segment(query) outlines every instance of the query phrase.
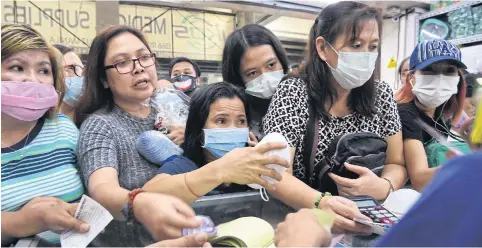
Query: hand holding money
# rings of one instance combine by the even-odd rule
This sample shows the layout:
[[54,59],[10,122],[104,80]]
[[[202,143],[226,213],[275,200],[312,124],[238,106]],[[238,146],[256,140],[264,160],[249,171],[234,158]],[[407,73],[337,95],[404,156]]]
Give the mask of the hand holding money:
[[59,232],[63,230],[73,229],[78,232],[84,233],[89,231],[89,225],[73,217],[74,215],[78,204],[69,204],[56,197],[36,197],[26,204],[22,209],[17,212],[21,218],[27,220],[30,224],[25,226],[22,231],[22,234],[15,235],[19,237],[23,237],[37,234],[46,231],[50,231]]

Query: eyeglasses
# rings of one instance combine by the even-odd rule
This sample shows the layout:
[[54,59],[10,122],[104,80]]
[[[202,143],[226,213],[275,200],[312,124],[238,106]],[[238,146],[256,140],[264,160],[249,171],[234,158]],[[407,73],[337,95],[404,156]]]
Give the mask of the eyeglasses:
[[64,70],[69,72],[73,72],[75,75],[80,77],[83,76],[83,67],[79,65],[75,64],[69,64],[71,65],[66,65],[64,66]]
[[140,65],[144,68],[150,67],[150,66],[154,65],[155,61],[155,55],[156,54],[152,53],[147,55],[143,55],[139,57],[134,59],[124,60],[118,62],[114,64],[103,67],[107,70],[113,68],[117,70],[119,74],[126,74],[132,72],[135,68],[135,62],[138,61]]

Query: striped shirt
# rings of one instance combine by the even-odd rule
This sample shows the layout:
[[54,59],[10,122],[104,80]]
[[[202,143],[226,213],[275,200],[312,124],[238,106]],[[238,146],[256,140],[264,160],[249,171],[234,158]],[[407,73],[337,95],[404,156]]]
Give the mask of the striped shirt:
[[[1,165],[1,210],[9,212],[18,211],[24,205],[35,197],[50,196],[59,198],[67,202],[74,202],[79,201],[84,192],[84,188],[77,170],[76,165],[77,160],[75,155],[79,133],[77,128],[69,118],[62,114],[58,114],[58,118],[39,120],[38,124],[31,132],[26,139],[22,140],[11,148],[2,148]],[[47,234],[45,233],[40,236],[52,242],[58,242],[58,235]]]

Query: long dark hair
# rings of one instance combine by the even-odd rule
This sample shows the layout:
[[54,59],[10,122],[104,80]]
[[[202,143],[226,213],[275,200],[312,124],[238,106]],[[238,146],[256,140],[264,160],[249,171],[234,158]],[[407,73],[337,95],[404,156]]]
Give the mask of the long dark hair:
[[288,60],[285,49],[283,47],[279,39],[268,29],[258,24],[249,24],[231,33],[226,40],[223,51],[222,62],[222,70],[223,80],[243,88],[245,88],[245,84],[242,79],[242,76],[240,72],[240,66],[241,60],[244,54],[249,47],[264,45],[271,45],[275,53],[283,68],[284,74],[288,73],[289,69]]
[[[317,51],[316,42],[317,37],[322,36],[329,44],[334,44],[337,38],[346,33],[346,43],[353,43],[359,36],[363,25],[369,20],[376,20],[378,24],[379,34],[381,34],[382,23],[377,9],[370,7],[365,4],[351,1],[344,1],[338,3],[329,5],[321,11],[310,31],[307,49],[307,55],[306,62],[302,76],[307,86],[307,90],[311,106],[314,106],[319,116],[323,118],[329,118],[329,110],[337,97],[337,93],[334,87],[331,83],[331,71],[327,63],[320,58]],[[374,106],[375,98],[375,90],[374,75],[362,86],[351,90],[348,102],[348,107],[353,111],[368,117],[372,116],[375,112]],[[329,103],[326,109],[325,103]]]
[[233,99],[234,98],[239,98],[243,103],[248,121],[249,126],[249,111],[248,104],[244,90],[236,86],[224,82],[220,83],[211,84],[201,88],[194,93],[190,103],[189,113],[186,125],[184,142],[181,147],[183,148],[185,156],[194,162],[200,167],[206,164],[206,160],[203,154],[203,128],[208,118],[211,104],[212,104],[217,100],[223,98]]
[[77,126],[80,127],[83,121],[91,114],[101,109],[106,109],[107,111],[111,111],[114,105],[112,92],[109,88],[105,89],[102,82],[106,82],[106,72],[104,63],[107,52],[107,43],[113,38],[123,33],[131,33],[141,40],[151,53],[151,50],[147,41],[142,33],[136,29],[130,27],[115,25],[107,28],[97,35],[93,41],[88,54],[87,63],[84,73],[84,93],[80,100],[80,104],[75,113]]

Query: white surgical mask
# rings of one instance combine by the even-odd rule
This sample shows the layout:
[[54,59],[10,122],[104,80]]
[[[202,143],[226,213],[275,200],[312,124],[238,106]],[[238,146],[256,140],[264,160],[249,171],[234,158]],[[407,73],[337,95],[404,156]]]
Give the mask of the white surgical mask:
[[450,99],[450,97],[458,92],[458,83],[461,77],[457,76],[446,76],[441,74],[439,75],[415,75],[416,83],[413,87],[412,91],[417,98],[420,103],[429,108],[435,108],[441,105],[445,102]]
[[278,71],[267,72],[255,79],[246,84],[246,93],[259,98],[266,99],[270,99],[276,91],[277,87],[284,75],[283,69]]
[[[266,152],[264,155],[273,156],[277,156],[288,161],[288,163],[291,159],[291,154],[290,149],[288,146],[288,142],[284,136],[280,133],[268,133],[256,146],[264,145],[262,144],[273,142],[283,143],[287,145],[284,149],[274,150]],[[248,184],[248,186],[254,189],[259,189],[261,197],[265,202],[269,201],[269,197],[265,189],[261,185],[257,184]],[[276,164],[267,164],[266,167],[274,170],[282,176],[287,169],[287,168],[281,166]],[[276,183],[275,179],[265,176],[260,176],[269,183],[272,184]]]
[[338,52],[328,43],[327,43],[338,55],[338,61],[337,68],[333,68],[327,63],[331,70],[332,74],[335,79],[343,88],[348,90],[359,87],[366,83],[371,77],[373,73],[378,56],[378,52]]

